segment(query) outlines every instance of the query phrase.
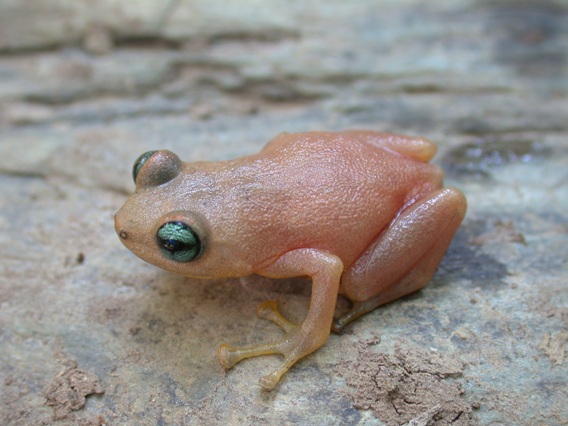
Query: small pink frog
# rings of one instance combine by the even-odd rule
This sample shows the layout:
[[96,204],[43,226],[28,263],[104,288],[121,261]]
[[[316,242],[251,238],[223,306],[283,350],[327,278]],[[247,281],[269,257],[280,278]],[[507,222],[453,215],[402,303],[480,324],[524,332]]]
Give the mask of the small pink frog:
[[[210,278],[246,276],[253,273],[276,278],[308,276],[313,282],[310,306],[305,320],[300,324],[291,323],[279,314],[273,301],[259,305],[258,315],[276,322],[286,334],[275,342],[239,348],[224,344],[218,348],[218,358],[226,369],[245,358],[268,354],[281,354],[285,358],[280,367],[260,380],[263,388],[272,389],[295,362],[318,349],[326,342],[331,330],[340,331],[350,322],[381,305],[420,289],[428,283],[466,213],[466,198],[456,188],[443,188],[441,168],[428,163],[436,152],[436,146],[426,139],[367,131],[280,134],[256,154],[229,161],[184,163],[172,152],[166,150],[146,152],[135,163],[133,173],[136,189],[115,217],[115,228],[123,244],[139,257],[152,264],[186,276]],[[334,312],[338,293],[354,302],[351,311],[334,321]]]

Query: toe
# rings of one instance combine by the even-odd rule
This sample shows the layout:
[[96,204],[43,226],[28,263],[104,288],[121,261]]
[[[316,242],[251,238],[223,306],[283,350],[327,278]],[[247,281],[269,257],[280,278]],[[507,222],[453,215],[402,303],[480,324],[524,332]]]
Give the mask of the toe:
[[234,358],[233,354],[236,349],[226,344],[223,344],[218,347],[217,354],[219,361],[224,368],[227,369],[231,368],[237,361]]

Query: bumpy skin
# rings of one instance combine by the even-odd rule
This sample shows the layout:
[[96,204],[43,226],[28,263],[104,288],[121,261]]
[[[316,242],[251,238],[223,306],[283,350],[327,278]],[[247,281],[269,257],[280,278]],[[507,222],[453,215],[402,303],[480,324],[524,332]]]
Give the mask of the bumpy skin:
[[[191,277],[237,277],[254,273],[275,278],[309,276],[313,281],[311,302],[307,317],[301,325],[291,324],[279,314],[274,303],[264,303],[259,307],[258,314],[277,323],[286,333],[280,340],[263,345],[239,348],[221,344],[218,353],[221,364],[227,368],[246,357],[276,353],[284,355],[284,361],[280,368],[260,380],[264,389],[272,389],[290,366],[325,343],[331,330],[340,331],[347,323],[382,304],[422,288],[429,281],[465,214],[466,202],[462,193],[454,188],[442,188],[442,170],[428,163],[435,153],[436,145],[425,139],[366,131],[316,132],[279,135],[257,154],[229,161],[183,163],[170,151],[158,151],[149,157],[139,170],[136,180],[136,190],[115,216],[115,228],[125,246],[141,258],[159,267]],[[201,255],[195,260],[180,262],[166,258],[157,243],[156,234],[163,224],[172,221],[185,223],[193,229],[201,241]],[[333,316],[338,293],[354,302],[352,311],[332,324]]]

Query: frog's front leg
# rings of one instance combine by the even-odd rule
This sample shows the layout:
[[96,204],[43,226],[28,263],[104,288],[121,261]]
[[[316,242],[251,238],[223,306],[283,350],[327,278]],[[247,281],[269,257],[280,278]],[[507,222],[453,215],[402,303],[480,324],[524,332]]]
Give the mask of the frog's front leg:
[[229,368],[244,358],[270,354],[280,354],[284,356],[284,361],[277,370],[261,378],[260,383],[263,388],[269,390],[274,388],[282,376],[296,361],[313,352],[323,345],[329,336],[343,268],[343,263],[338,257],[315,249],[298,249],[286,253],[268,267],[257,273],[272,278],[286,278],[300,276],[308,276],[312,278],[312,295],[307,316],[301,325],[296,325],[286,320],[277,312],[275,304],[261,304],[259,308],[259,316],[275,321],[286,333],[283,337],[273,342],[259,345],[237,348],[224,344],[218,348],[218,357],[220,362],[225,368]]

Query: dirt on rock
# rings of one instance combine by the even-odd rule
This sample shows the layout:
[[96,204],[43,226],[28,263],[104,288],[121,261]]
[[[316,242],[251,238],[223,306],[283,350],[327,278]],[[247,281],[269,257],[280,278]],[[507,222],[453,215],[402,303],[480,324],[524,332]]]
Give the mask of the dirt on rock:
[[474,424],[471,405],[463,399],[464,391],[461,384],[450,379],[462,376],[464,364],[454,357],[443,356],[433,351],[424,351],[413,348],[403,341],[397,342],[393,355],[381,353],[373,348],[381,339],[375,338],[360,343],[357,347],[357,359],[353,362],[346,362],[340,368],[340,372],[349,386],[347,393],[355,408],[372,411],[375,416],[387,425],[469,425]]
[[87,396],[94,394],[103,394],[104,390],[98,377],[94,374],[85,370],[77,368],[77,362],[73,360],[66,360],[65,365],[65,369],[56,376],[44,390],[47,405],[54,407],[54,420],[61,420],[66,419],[72,411],[76,411],[85,406]]

